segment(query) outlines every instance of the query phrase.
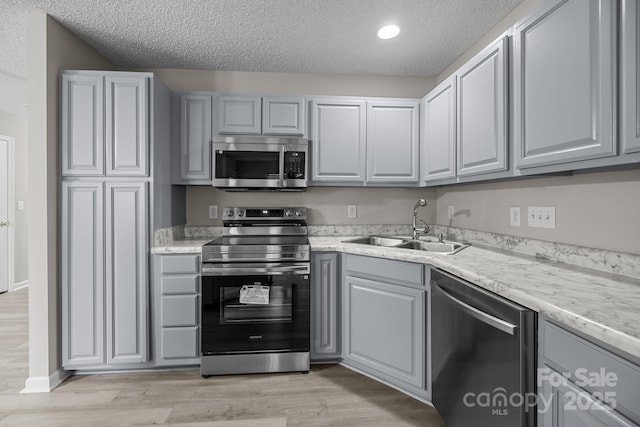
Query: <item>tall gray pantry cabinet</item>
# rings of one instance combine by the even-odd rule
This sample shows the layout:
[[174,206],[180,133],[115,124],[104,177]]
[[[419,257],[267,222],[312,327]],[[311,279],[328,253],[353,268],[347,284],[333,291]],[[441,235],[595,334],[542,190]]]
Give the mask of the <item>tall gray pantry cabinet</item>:
[[164,177],[159,173],[169,170],[169,154],[170,91],[149,73],[86,71],[62,71],[61,77],[61,288],[62,364],[65,369],[106,369],[139,367],[149,362],[149,239],[153,229],[172,225],[170,176]]

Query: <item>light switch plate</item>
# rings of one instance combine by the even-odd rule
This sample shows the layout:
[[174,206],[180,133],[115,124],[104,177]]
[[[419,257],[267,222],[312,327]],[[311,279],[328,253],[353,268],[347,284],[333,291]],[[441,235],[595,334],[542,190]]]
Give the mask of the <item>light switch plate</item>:
[[25,207],[25,202],[23,201],[17,201],[17,210],[20,211],[24,211]]
[[555,207],[528,207],[527,215],[528,225],[530,227],[554,229],[556,228],[556,216]]

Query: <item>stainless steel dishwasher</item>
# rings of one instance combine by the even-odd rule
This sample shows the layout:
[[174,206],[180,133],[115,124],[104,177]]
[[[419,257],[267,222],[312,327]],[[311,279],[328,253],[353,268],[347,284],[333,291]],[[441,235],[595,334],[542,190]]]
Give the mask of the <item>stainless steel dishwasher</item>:
[[431,276],[431,291],[432,401],[448,427],[488,426],[497,427],[534,427],[536,420],[536,347],[537,313],[448,273],[434,269]]

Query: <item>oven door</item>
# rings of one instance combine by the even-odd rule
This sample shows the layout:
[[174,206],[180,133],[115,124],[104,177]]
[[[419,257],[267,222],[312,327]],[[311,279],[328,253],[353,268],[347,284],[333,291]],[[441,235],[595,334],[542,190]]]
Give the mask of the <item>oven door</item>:
[[201,348],[203,356],[242,353],[285,352],[308,352],[310,347],[310,288],[308,265],[304,268],[285,268],[280,271],[273,267],[234,267],[228,274],[216,275],[202,275],[202,294],[201,323],[202,327]]

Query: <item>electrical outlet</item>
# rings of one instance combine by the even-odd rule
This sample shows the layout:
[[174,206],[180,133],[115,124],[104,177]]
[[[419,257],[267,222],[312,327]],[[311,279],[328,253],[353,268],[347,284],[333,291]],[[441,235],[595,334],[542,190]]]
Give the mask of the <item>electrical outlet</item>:
[[556,229],[556,218],[555,207],[528,207],[527,217],[528,219],[528,226],[531,227],[543,228]]
[[448,219],[453,219],[455,214],[455,209],[453,205],[449,205],[448,208]]
[[521,225],[521,214],[520,207],[510,207],[510,225],[516,227],[520,227]]
[[347,208],[347,212],[348,218],[356,218],[357,216],[357,206],[355,205],[348,205]]
[[209,219],[217,219],[218,217],[218,206],[216,205],[212,205],[210,206],[209,207]]

